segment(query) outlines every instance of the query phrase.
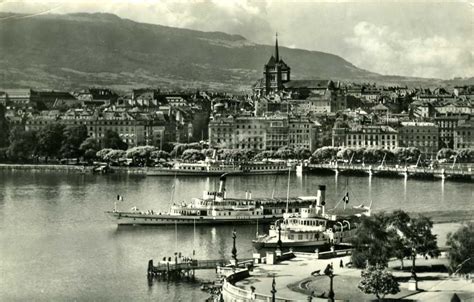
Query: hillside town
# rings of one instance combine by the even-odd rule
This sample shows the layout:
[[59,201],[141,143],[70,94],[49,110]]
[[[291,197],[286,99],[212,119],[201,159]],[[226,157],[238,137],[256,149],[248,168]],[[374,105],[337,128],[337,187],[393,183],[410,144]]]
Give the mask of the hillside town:
[[[196,91],[169,91],[158,88],[142,88],[120,93],[104,87],[72,91],[25,89],[1,89],[0,94],[0,105],[4,107],[3,111],[5,126],[9,131],[38,132],[49,125],[82,126],[86,128],[87,137],[96,139],[99,143],[106,133],[118,136],[128,148],[140,146],[153,146],[169,153],[179,143],[205,142],[211,149],[227,149],[256,152],[277,151],[282,148],[297,150],[302,149],[312,153],[319,148],[326,146],[357,149],[376,148],[393,151],[399,148],[416,148],[428,159],[434,159],[440,150],[453,154],[461,152],[470,158],[474,144],[474,86],[429,88],[423,87],[380,86],[375,83],[345,83],[329,79],[321,80],[292,79],[291,69],[279,55],[278,40],[276,40],[274,53],[263,67],[263,78],[257,81],[247,95],[233,95],[222,92]],[[11,134],[10,142],[4,138],[2,158],[8,158],[8,147],[14,147]],[[15,151],[11,150],[10,154],[15,155]]]

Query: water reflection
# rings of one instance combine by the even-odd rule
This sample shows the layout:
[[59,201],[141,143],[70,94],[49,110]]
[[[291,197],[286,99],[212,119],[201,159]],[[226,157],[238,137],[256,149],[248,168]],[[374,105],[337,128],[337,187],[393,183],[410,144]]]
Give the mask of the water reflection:
[[[202,190],[216,190],[218,177],[205,178],[139,177],[128,175],[110,175],[40,174],[20,172],[0,172],[0,272],[3,282],[0,288],[0,300],[7,301],[14,297],[20,300],[97,300],[98,295],[104,299],[128,301],[132,300],[187,301],[191,300],[202,301],[208,296],[199,291],[195,285],[186,283],[178,284],[155,283],[150,289],[145,277],[147,261],[173,255],[176,251],[190,257],[196,251],[195,257],[201,259],[230,258],[232,246],[232,230],[236,228],[238,257],[243,258],[251,257],[252,250],[251,240],[255,238],[256,232],[263,233],[269,226],[246,225],[192,226],[176,225],[153,227],[115,226],[103,212],[112,209],[117,194],[124,196],[124,202],[118,204],[119,209],[129,209],[134,206],[144,210],[153,209],[159,212],[169,210],[172,192],[174,201],[188,201],[195,197],[202,196]],[[363,176],[356,177],[341,175],[307,175],[290,177],[290,196],[315,195],[319,185],[326,185],[327,206],[332,209],[347,191],[351,192],[349,206],[361,204],[373,200],[373,211],[390,211],[401,208],[408,211],[449,210],[459,210],[472,209],[472,183],[427,181],[399,178],[395,179]],[[273,195],[286,198],[288,181],[288,176],[259,175],[261,176],[227,177],[227,196],[244,198],[246,190],[252,191],[253,197],[269,197]],[[213,278],[215,272],[198,272],[199,279]],[[32,275],[36,282],[26,282]]]

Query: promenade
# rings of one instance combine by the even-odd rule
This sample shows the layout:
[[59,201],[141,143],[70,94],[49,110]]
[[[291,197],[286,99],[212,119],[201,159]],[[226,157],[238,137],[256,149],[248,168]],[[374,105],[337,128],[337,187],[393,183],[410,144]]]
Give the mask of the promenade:
[[[313,292],[312,301],[327,301],[327,295],[329,291],[329,278],[322,273],[328,264],[333,264],[334,270],[334,289],[336,301],[368,301],[375,300],[375,296],[364,294],[358,290],[357,285],[360,279],[361,269],[340,267],[340,260],[346,265],[350,260],[350,256],[338,257],[330,259],[319,259],[313,254],[296,253],[296,258],[284,261],[274,265],[260,264],[254,268],[249,277],[238,282],[234,285],[250,293],[253,286],[257,294],[271,296],[273,277],[275,277],[276,296],[279,300],[298,301],[308,301],[309,295]],[[417,274],[419,279],[418,285],[419,291],[412,291],[408,289],[409,270],[404,272],[392,270],[393,274],[400,280],[400,293],[386,297],[408,301],[449,301],[454,294],[458,295],[463,301],[472,301],[474,297],[474,283],[459,277],[451,277],[445,272],[421,272]],[[417,266],[427,266],[447,262],[446,258],[442,257],[438,259],[430,259],[426,260],[421,258],[417,260]],[[397,259],[388,263],[391,269],[401,264]],[[323,275],[317,275],[317,270]]]

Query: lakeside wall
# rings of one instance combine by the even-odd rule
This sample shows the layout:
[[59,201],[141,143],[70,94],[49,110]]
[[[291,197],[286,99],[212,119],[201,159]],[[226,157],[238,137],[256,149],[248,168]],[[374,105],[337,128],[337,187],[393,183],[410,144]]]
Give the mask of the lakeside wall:
[[[75,173],[92,174],[95,167],[94,166],[72,165],[46,164],[0,164],[0,170],[15,171],[47,172],[58,172]],[[112,167],[113,172],[123,174],[142,175],[146,175],[147,169],[146,167]]]

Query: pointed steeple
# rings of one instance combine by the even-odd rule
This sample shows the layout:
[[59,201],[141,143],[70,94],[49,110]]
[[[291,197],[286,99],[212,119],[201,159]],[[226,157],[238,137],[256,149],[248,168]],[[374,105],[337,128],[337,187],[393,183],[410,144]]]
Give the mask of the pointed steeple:
[[279,57],[278,42],[278,33],[276,33],[276,37],[275,50],[275,56],[276,62],[279,62]]

